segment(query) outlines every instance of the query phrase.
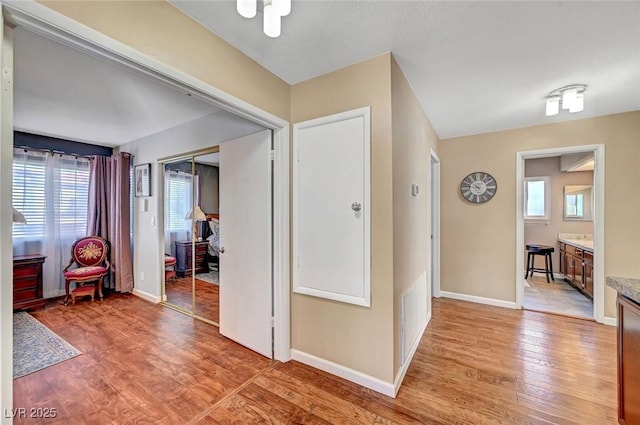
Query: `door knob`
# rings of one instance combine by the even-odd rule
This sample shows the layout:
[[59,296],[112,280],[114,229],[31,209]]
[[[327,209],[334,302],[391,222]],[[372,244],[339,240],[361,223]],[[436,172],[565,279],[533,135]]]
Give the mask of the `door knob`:
[[353,202],[355,203],[352,203],[351,208],[352,210],[357,212],[361,210],[362,208],[362,204],[357,202]]
[[220,247],[219,251],[220,253],[224,253],[225,251],[224,247]]

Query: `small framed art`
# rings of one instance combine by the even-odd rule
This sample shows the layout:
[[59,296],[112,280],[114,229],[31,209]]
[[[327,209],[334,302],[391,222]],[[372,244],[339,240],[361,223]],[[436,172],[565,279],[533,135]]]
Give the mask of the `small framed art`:
[[151,163],[146,163],[134,166],[134,184],[135,197],[146,197],[151,196],[150,185],[151,187]]

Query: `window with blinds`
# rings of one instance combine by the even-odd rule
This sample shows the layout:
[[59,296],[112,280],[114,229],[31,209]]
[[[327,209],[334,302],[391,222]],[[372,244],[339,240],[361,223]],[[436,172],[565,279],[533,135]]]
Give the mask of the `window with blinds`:
[[168,203],[168,207],[165,211],[166,214],[165,219],[167,227],[169,231],[186,231],[190,230],[190,221],[185,219],[192,206],[192,195],[193,191],[192,184],[192,174],[179,171],[172,171],[167,173],[165,188],[166,192],[165,197]]
[[60,239],[73,238],[86,233],[89,180],[89,163],[88,159],[65,156],[23,152],[14,156],[13,167],[13,206],[25,215],[28,224],[13,223],[13,239],[35,240],[47,237],[47,226],[57,230],[53,233],[59,233]]

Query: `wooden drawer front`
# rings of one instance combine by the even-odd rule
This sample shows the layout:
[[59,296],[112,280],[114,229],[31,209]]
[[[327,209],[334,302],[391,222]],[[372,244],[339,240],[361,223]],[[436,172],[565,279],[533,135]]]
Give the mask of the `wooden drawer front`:
[[39,265],[30,265],[26,266],[14,267],[13,272],[14,279],[25,278],[30,278],[35,279],[37,276],[40,269]]
[[35,288],[37,288],[38,284],[37,279],[36,281],[35,276],[31,278],[14,278],[14,291],[30,289]]
[[566,244],[562,242],[558,242],[560,252],[561,251],[565,251],[566,249]]
[[593,253],[592,253],[585,251],[584,252],[583,257],[585,262],[591,264],[592,266],[593,262]]
[[569,254],[574,255],[576,251],[576,248],[570,245],[566,245],[566,253]]
[[38,298],[38,288],[37,287],[24,290],[20,290],[14,289],[14,303],[16,303],[27,300],[32,300]]

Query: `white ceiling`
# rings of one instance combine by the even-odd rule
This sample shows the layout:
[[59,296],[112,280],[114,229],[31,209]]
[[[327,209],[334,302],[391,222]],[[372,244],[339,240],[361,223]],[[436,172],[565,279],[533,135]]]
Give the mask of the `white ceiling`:
[[196,99],[162,83],[54,42],[17,27],[15,32],[14,51],[15,86],[14,91],[14,126],[16,130],[106,146],[118,146],[186,123],[219,112],[219,108]]
[[[261,15],[250,20],[240,17],[235,10],[235,1],[193,1],[171,0],[174,5],[290,84],[298,83],[390,51],[394,54],[440,138],[446,138],[610,114],[640,109],[640,2],[522,1],[501,2],[487,1],[460,2],[408,1],[315,1],[294,0],[291,14],[282,20],[282,35],[274,40],[262,33]],[[555,117],[544,117],[544,97],[553,90],[572,83],[586,84],[585,110],[577,114],[562,113]]]

